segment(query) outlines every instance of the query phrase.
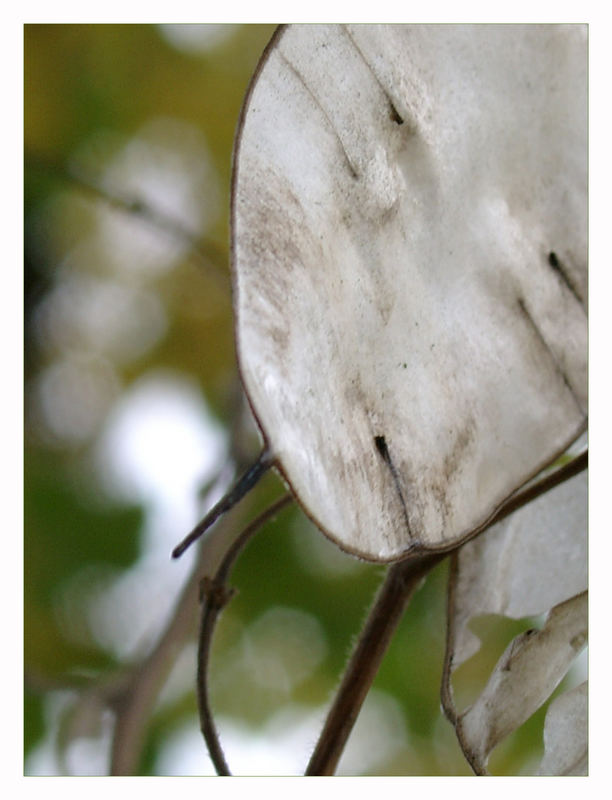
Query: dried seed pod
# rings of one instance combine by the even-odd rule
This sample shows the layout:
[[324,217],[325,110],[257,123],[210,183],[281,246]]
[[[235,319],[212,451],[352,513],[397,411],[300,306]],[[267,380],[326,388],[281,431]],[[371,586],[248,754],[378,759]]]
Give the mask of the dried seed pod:
[[232,241],[238,354],[243,381],[267,447],[307,514],[344,549],[368,560],[393,561],[410,553],[450,548],[479,529],[509,495],[562,452],[586,428],[587,398],[586,236],[587,232],[586,27],[554,25],[295,25],[279,30],[264,55],[244,106],[237,139],[232,204]]

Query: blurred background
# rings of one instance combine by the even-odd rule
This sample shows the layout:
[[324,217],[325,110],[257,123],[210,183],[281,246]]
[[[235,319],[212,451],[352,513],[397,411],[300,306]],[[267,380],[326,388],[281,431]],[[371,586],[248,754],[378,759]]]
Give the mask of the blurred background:
[[[244,94],[259,58],[274,29],[268,25],[26,25],[25,35],[25,561],[24,565],[25,773],[29,775],[108,775],[117,721],[134,697],[134,687],[145,686],[146,701],[131,740],[131,772],[140,775],[215,774],[199,732],[195,689],[197,597],[186,590],[197,553],[171,562],[170,553],[241,466],[256,456],[260,443],[240,396],[235,357],[228,259],[228,218],[233,138]],[[216,631],[211,666],[211,699],[226,756],[234,774],[290,775],[303,773],[346,659],[385,569],[345,556],[318,532],[299,509],[292,505],[258,533],[239,559],[229,581],[238,591],[222,615]],[[471,773],[440,710],[439,693],[444,648],[446,563],[428,577],[402,621],[339,767],[341,775],[467,775]],[[541,753],[542,709],[493,755],[492,771],[503,775],[529,771]],[[464,691],[468,697],[522,624],[489,618],[478,628],[487,645],[464,674]],[[228,519],[236,532],[286,490],[271,473]]]

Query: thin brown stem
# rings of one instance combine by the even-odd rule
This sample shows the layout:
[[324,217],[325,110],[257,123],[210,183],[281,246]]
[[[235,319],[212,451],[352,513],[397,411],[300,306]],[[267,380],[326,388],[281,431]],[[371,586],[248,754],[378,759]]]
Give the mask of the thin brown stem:
[[[200,584],[205,564],[215,557],[215,548],[202,546],[199,551],[198,558],[176,604],[173,614],[154,648],[142,662],[134,665],[119,681],[116,690],[109,697],[109,704],[115,712],[116,718],[112,744],[110,771],[112,775],[137,775],[146,733],[147,724],[159,693],[165,682],[180,650],[190,638],[196,634]],[[242,516],[248,509],[244,507],[218,521],[214,531],[216,541],[221,543],[234,537],[233,531],[240,528]],[[237,425],[234,429],[233,442],[237,442],[242,434],[243,428]],[[237,469],[243,468],[243,464],[238,464]]]
[[200,584],[202,607],[198,652],[197,692],[201,728],[210,756],[218,775],[227,776],[231,774],[218,735],[210,707],[208,685],[208,670],[212,641],[217,619],[221,611],[234,594],[227,586],[226,582],[231,569],[246,544],[260,528],[274,517],[293,500],[292,494],[287,493],[249,524],[231,545],[221,562],[213,578],[205,577]]
[[315,776],[333,775],[359,712],[378,670],[389,643],[408,602],[424,577],[447,554],[434,554],[417,559],[400,562],[390,567],[348,665],[341,684],[327,717],[326,722],[306,770],[306,775]]
[[451,555],[449,562],[449,572],[447,580],[446,619],[446,635],[445,652],[440,694],[442,709],[449,722],[456,728],[457,722],[457,711],[453,695],[451,680],[452,661],[450,655],[454,648],[455,631],[450,621],[455,601],[456,587],[456,579],[458,568],[458,559],[459,549]]
[[187,245],[193,259],[209,274],[213,275],[224,292],[230,288],[226,264],[228,259],[214,242],[204,239],[199,239],[179,222],[154,208],[142,200],[105,187],[100,181],[73,166],[67,167],[29,155],[26,159],[28,167],[41,170],[86,192],[105,202],[109,206],[139,218],[164,231],[175,239]]
[[[136,665],[126,677],[110,703],[116,712],[116,719],[111,752],[111,775],[133,775],[137,773],[146,733],[146,727],[156,700],[181,649],[197,628],[197,615],[203,570],[203,560],[206,556],[205,551],[201,550],[196,564],[184,587],[170,621],[152,652],[141,664]],[[218,521],[217,534],[222,541],[241,522],[233,515]]]
[[512,513],[535,499],[588,468],[588,450],[586,450],[566,464],[511,496],[486,525],[482,532],[508,516]]
[[[389,568],[384,582],[376,598],[352,656],[348,664],[341,684],[307,768],[306,775],[333,775],[366,696],[372,684],[392,637],[407,606],[419,583],[432,568],[450,553],[458,550],[463,543],[446,552],[433,553],[416,560],[412,559],[397,563]],[[513,495],[483,527],[478,535],[531,501],[587,468],[588,464],[588,451],[576,457],[572,461]]]

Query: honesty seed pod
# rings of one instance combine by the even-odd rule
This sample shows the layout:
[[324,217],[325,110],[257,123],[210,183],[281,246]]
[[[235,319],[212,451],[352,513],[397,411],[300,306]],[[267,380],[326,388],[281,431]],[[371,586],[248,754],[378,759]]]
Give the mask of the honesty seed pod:
[[232,252],[238,357],[243,383],[265,441],[265,455],[250,478],[272,463],[280,470],[306,514],[343,549],[371,561],[393,561],[412,553],[450,549],[482,527],[509,496],[562,453],[587,426],[587,88],[586,29],[580,25],[296,25],[280,29],[266,50],[246,98],[237,135],[232,198]]

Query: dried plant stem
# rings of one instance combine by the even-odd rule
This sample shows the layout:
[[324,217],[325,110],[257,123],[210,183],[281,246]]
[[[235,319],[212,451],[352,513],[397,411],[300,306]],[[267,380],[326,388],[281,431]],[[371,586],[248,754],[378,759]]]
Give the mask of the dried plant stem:
[[588,468],[588,450],[585,450],[566,464],[517,492],[508,499],[486,526],[483,530],[487,529],[538,497],[578,474]]
[[[179,651],[195,627],[198,595],[203,596],[199,646],[198,681],[198,701],[202,731],[218,774],[229,774],[209,708],[207,678],[211,642],[218,614],[231,595],[224,586],[229,572],[245,544],[256,531],[291,501],[291,495],[285,495],[245,529],[227,550],[213,579],[202,579],[202,565],[198,564],[184,588],[173,616],[157,645],[145,661],[133,670],[117,689],[111,689],[109,699],[117,714],[112,750],[111,775],[134,775],[137,771],[144,739],[144,733],[152,708]],[[391,567],[376,600],[352,658],[307,771],[308,775],[333,773],[395,629],[410,598],[421,580],[433,566],[448,554],[433,554],[419,561],[401,562]],[[587,468],[588,454],[584,453],[565,466],[516,494],[502,507],[486,527],[490,526],[560,483]],[[236,526],[236,518],[231,517],[218,520],[218,526]]]
[[200,586],[202,605],[198,651],[197,693],[201,728],[210,756],[218,775],[227,776],[231,774],[216,729],[210,707],[208,685],[208,668],[213,635],[218,615],[234,593],[225,585],[229,574],[234,563],[248,541],[261,527],[275,516],[293,500],[292,495],[287,493],[249,524],[230,546],[213,578],[205,577],[201,582]]
[[[116,718],[111,751],[110,775],[135,775],[138,770],[148,722],[158,696],[182,647],[197,632],[197,613],[201,579],[207,561],[212,554],[203,546],[199,552],[198,559],[182,590],[171,618],[152,651],[141,663],[133,665],[129,671],[118,679],[118,684],[107,693],[109,706],[115,711]],[[233,538],[233,533],[248,509],[242,508],[218,521],[215,531],[217,541]],[[236,426],[233,441],[235,447],[243,430],[240,426]]]
[[[449,555],[449,551],[400,562],[390,567],[348,664],[345,673],[306,771],[306,775],[333,775],[366,696],[377,673],[388,646],[406,607],[420,582],[435,565]],[[512,496],[498,511],[483,528],[479,535],[496,523],[541,495],[587,468],[588,464],[588,450],[567,464]]]
[[[111,775],[132,775],[137,774],[148,721],[157,698],[181,649],[197,629],[197,615],[206,551],[202,549],[196,564],[183,589],[171,619],[156,645],[147,658],[132,669],[109,699],[109,704],[115,709],[116,717],[111,756]],[[218,521],[216,531],[218,538],[222,540],[231,536],[240,518],[234,514]]]
[[333,775],[351,731],[392,637],[408,602],[424,577],[447,554],[435,554],[414,560],[400,562],[390,567],[351,658],[320,737],[307,768],[306,775]]
[[172,558],[178,558],[214,524],[218,518],[230,510],[252,489],[274,462],[273,458],[267,449],[264,449],[253,464],[243,473],[226,493],[172,552]]
[[195,569],[184,588],[172,618],[156,646],[149,656],[130,673],[125,683],[112,699],[112,705],[117,713],[112,745],[110,775],[124,776],[137,774],[147,725],[154,703],[167,678],[178,653],[193,631],[196,621],[199,575]]

